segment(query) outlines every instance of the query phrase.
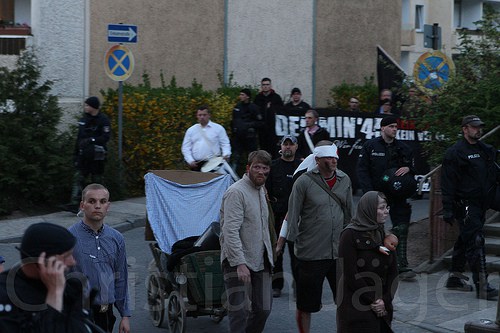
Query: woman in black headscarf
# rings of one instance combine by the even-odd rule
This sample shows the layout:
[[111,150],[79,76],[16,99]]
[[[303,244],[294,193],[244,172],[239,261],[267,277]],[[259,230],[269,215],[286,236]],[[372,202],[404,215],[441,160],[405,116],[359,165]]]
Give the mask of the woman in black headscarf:
[[356,214],[349,225],[342,232],[339,245],[339,257],[341,265],[341,271],[337,301],[337,328],[339,333],[359,333],[363,332],[376,333],[392,332],[391,325],[393,314],[392,300],[397,287],[397,260],[394,252],[388,251],[380,251],[385,236],[384,223],[389,213],[389,209],[386,198],[382,192],[370,191],[362,196],[358,204]]

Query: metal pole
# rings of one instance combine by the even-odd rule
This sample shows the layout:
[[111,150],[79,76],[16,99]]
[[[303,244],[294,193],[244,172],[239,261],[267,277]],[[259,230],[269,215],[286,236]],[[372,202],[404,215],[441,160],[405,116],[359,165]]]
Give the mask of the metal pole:
[[119,80],[118,95],[118,156],[119,162],[119,177],[120,185],[122,182],[122,129],[122,125],[123,103],[123,82]]

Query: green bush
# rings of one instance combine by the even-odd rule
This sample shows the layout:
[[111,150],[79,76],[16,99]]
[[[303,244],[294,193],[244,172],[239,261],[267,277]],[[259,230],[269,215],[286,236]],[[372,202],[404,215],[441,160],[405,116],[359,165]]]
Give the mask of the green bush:
[[33,51],[26,51],[19,57],[15,70],[10,70],[4,67],[0,68],[0,191],[0,214],[7,214],[16,209],[30,210],[34,206],[42,205],[47,206],[60,203],[64,196],[70,194],[71,176],[72,171],[68,166],[74,142],[67,133],[59,133],[56,127],[61,117],[61,110],[58,106],[57,97],[50,95],[52,83],[48,81],[40,83],[41,70]]
[[[143,177],[148,170],[163,169],[186,169],[180,149],[186,129],[196,123],[196,109],[201,105],[209,105],[212,114],[211,119],[225,127],[229,136],[232,110],[237,100],[235,96],[241,88],[231,83],[231,86],[224,86],[219,90],[230,94],[209,91],[194,80],[190,87],[178,87],[174,76],[167,86],[161,76],[161,87],[151,87],[148,74],[143,74],[143,84],[136,86],[124,85],[123,92],[123,112],[122,121],[123,125],[122,150],[123,177],[122,181],[125,186],[123,190],[130,195],[144,195],[144,182]],[[110,117],[112,125],[113,142],[117,142],[118,128],[118,94],[116,90],[109,89],[101,92],[105,99],[101,110]],[[110,148],[110,155],[114,154]]]
[[336,109],[342,109],[347,110],[349,105],[348,104],[350,97],[355,96],[359,99],[361,112],[372,112],[378,107],[378,90],[377,86],[374,82],[374,75],[364,78],[364,85],[349,84],[344,82],[340,85],[331,88],[330,93],[331,101],[329,101],[329,107]]

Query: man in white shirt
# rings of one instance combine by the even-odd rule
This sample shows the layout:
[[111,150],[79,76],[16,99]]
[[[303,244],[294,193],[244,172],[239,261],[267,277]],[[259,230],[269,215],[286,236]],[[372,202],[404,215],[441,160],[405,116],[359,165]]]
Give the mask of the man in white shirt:
[[228,160],[231,154],[230,142],[224,127],[209,120],[211,115],[208,106],[204,105],[198,108],[196,115],[198,123],[188,128],[184,137],[181,150],[185,160],[191,170],[196,171],[200,171],[202,165],[209,159],[221,155],[224,159]]

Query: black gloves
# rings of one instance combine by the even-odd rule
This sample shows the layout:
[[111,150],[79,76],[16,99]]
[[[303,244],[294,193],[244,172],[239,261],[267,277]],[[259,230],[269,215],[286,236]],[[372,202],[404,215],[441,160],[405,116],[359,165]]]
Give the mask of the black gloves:
[[455,219],[452,212],[450,211],[445,210],[444,212],[443,210],[443,220],[451,226],[452,226],[455,220]]
[[82,149],[86,147],[87,145],[91,143],[91,138],[86,138],[81,140],[80,140],[79,144],[79,148]]

